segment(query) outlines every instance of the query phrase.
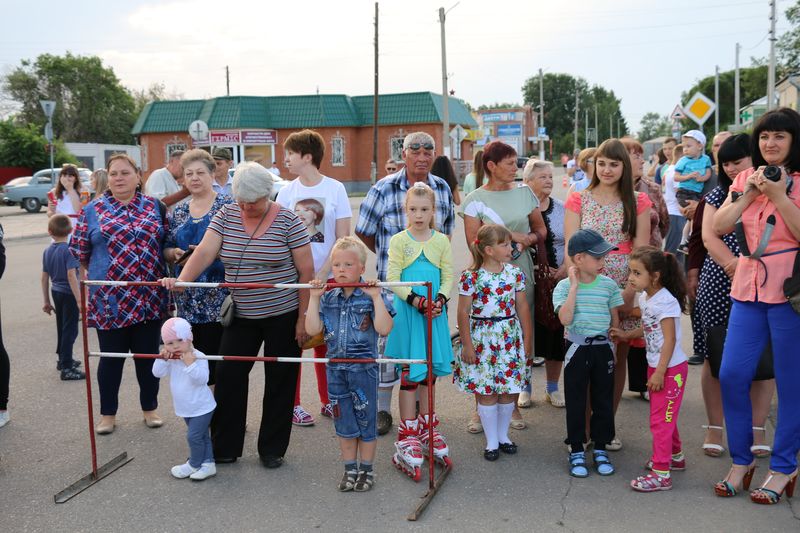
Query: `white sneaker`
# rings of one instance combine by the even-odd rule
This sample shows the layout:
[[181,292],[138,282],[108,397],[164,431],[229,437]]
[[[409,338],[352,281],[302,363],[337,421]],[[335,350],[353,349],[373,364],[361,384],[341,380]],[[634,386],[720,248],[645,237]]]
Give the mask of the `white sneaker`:
[[183,464],[172,467],[171,474],[176,478],[181,479],[186,478],[198,471],[199,469],[192,467],[188,462]]
[[10,421],[10,417],[8,409],[4,411],[0,411],[0,427],[4,426]]
[[201,467],[196,471],[189,476],[191,480],[204,480],[215,475],[216,475],[216,468],[215,463],[211,462],[212,463],[202,463]]
[[527,408],[531,407],[532,403],[531,398],[531,393],[523,391],[519,395],[517,403],[517,406],[521,408]]

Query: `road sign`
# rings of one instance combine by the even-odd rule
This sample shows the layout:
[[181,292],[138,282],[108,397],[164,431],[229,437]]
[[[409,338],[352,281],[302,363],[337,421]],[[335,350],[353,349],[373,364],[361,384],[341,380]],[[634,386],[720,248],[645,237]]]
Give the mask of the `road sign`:
[[208,126],[204,121],[200,120],[196,120],[190,124],[189,129],[189,133],[191,137],[195,142],[208,140],[209,134],[209,130]]
[[686,118],[686,113],[685,115],[684,111],[680,105],[676,105],[670,116],[673,120],[680,120]]
[[596,142],[596,136],[595,134],[596,132],[594,128],[588,128],[587,131],[587,142]]
[[545,136],[547,135],[547,131],[546,127],[539,127],[538,130],[538,136],[541,137]]
[[687,116],[694,121],[701,127],[705,122],[713,113],[716,108],[716,104],[710,99],[701,93],[697,91],[690,99],[686,106],[683,109]]
[[40,100],[40,104],[46,117],[50,119],[52,116],[56,107],[56,102],[47,100]]
[[48,122],[45,126],[44,134],[46,139],[49,143],[53,141],[53,132],[52,123]]

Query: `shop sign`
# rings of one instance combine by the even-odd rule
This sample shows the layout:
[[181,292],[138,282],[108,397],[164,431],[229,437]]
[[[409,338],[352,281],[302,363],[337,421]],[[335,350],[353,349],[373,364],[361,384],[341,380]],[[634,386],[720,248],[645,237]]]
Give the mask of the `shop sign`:
[[214,145],[221,144],[240,144],[240,131],[212,131],[210,134],[210,144]]
[[276,130],[241,130],[241,143],[244,145],[271,145],[277,143],[277,134]]

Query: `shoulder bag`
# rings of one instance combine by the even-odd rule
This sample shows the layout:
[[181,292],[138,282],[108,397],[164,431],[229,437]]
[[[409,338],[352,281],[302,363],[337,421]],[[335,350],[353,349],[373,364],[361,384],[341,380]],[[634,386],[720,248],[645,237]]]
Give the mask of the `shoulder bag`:
[[534,289],[535,293],[534,300],[534,320],[549,330],[556,331],[562,327],[562,325],[554,310],[552,300],[552,296],[556,283],[554,269],[548,264],[546,246],[541,234],[537,233],[536,254],[536,263],[534,266]]

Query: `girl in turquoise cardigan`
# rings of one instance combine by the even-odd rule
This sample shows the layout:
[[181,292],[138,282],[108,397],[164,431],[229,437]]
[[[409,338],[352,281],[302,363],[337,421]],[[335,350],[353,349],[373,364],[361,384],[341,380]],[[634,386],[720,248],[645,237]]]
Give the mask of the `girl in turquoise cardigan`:
[[[436,377],[451,374],[452,350],[446,310],[446,305],[453,278],[451,245],[447,236],[434,230],[435,197],[432,189],[423,182],[418,182],[408,190],[405,202],[407,229],[393,236],[389,243],[387,281],[431,281],[434,301],[432,331],[433,376],[428,375],[426,365],[416,364],[402,365],[399,401],[401,419],[394,464],[415,478],[422,462],[422,450],[427,448],[429,435],[428,426],[439,424],[435,414],[430,412],[427,386],[433,386]],[[396,358],[425,359],[427,355],[427,327],[425,313],[427,306],[427,288],[423,286],[409,287],[393,287],[395,313],[394,327],[388,337],[385,349],[385,357]],[[438,460],[449,464],[448,449],[445,440],[438,431],[434,429],[434,451]],[[420,414],[416,415],[416,393],[419,387]]]

